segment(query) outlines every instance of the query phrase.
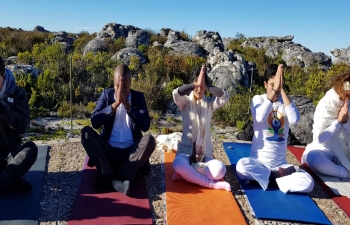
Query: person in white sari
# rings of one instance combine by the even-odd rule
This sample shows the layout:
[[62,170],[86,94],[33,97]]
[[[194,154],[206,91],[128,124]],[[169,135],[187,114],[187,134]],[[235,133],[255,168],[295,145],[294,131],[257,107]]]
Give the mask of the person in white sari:
[[[183,132],[181,142],[179,142],[176,156],[173,162],[173,168],[175,172],[173,176],[173,180],[183,179],[189,182],[197,184],[205,187],[229,191],[231,190],[230,184],[225,181],[218,181],[224,177],[226,170],[226,166],[220,161],[213,158],[213,150],[210,132],[210,124],[213,111],[221,107],[229,101],[229,94],[218,87],[210,86],[211,80],[207,77],[204,64],[201,69],[195,70],[190,78],[190,84],[184,85],[178,88],[174,89],[172,93],[174,101],[181,111],[183,126]],[[215,97],[207,97],[204,94],[207,89]]]
[[350,93],[350,73],[346,73],[333,77],[333,88],[329,90],[319,102],[314,113],[313,136],[313,141],[307,146],[302,158],[302,163],[307,163],[310,168],[318,173],[341,178],[350,178],[350,156],[349,139],[350,126],[348,104]]

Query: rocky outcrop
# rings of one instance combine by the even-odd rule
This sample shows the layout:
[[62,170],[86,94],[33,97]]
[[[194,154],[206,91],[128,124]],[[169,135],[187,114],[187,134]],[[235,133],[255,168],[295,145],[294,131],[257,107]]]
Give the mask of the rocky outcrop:
[[46,32],[44,33],[51,32],[45,29],[43,28],[45,27],[40,26],[36,26],[33,30],[33,31],[38,32]]
[[332,50],[331,51],[331,52],[335,58],[334,58],[333,62],[334,64],[343,63],[350,64],[350,46],[346,48],[342,48],[340,49],[336,48]]
[[107,23],[102,29],[93,40],[90,41],[85,47],[83,55],[84,55],[88,52],[91,52],[96,53],[100,51],[106,51],[107,49],[107,43],[116,40],[121,37],[127,38],[130,31],[135,31],[140,29],[138,28],[133,26],[127,25],[127,26],[115,23]]
[[147,63],[147,60],[142,53],[142,52],[135,48],[125,48],[119,51],[113,56],[112,57],[113,60],[117,60],[127,65],[129,65],[131,60],[131,57],[137,57],[140,61],[141,65]]
[[316,63],[320,65],[322,68],[327,69],[331,66],[332,61],[330,57],[321,52],[315,53],[312,52],[307,48],[299,44],[292,42],[294,35],[287,36],[279,37],[271,36],[252,38],[250,38],[242,43],[242,45],[245,49],[247,47],[266,50],[266,55],[270,57],[274,58],[278,56],[279,52],[282,52],[282,58],[286,63],[289,66],[297,65],[303,68],[309,67]]
[[78,36],[70,37],[67,32],[63,31],[61,31],[54,34],[55,35],[53,39],[50,42],[50,44],[53,44],[58,43],[62,45],[65,50],[66,54],[67,53],[73,49],[74,40],[78,38],[76,37]]
[[41,72],[40,69],[34,67],[30,65],[24,64],[10,64],[12,65],[7,65],[6,68],[7,68],[14,73],[26,74],[30,74],[34,77],[38,77],[39,76]]
[[132,30],[128,32],[128,35],[126,39],[126,46],[132,48],[137,48],[142,45],[148,46],[150,42],[150,37],[149,33],[143,30]]
[[289,96],[292,101],[294,101],[297,107],[300,114],[300,119],[298,123],[294,125],[291,125],[291,131],[292,133],[300,143],[305,144],[311,143],[313,138],[312,133],[313,125],[314,113],[316,108],[310,99],[304,96],[296,95],[294,95]]
[[172,49],[172,53],[180,54],[185,55],[195,55],[203,57],[205,56],[205,53],[201,47],[197,44],[193,42],[185,41],[183,41],[180,35],[180,31],[169,30],[167,40],[164,46]]
[[226,49],[225,48],[220,35],[218,32],[207,31],[205,30],[200,30],[202,31],[197,31],[194,37],[193,36],[193,41],[201,46],[208,52],[214,52],[212,51],[216,48],[218,48],[219,51],[223,51]]

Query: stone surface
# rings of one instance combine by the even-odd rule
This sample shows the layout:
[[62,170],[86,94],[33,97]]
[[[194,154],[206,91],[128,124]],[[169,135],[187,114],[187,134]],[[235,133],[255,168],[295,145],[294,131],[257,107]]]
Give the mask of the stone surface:
[[126,39],[126,47],[137,48],[142,45],[148,46],[150,42],[150,37],[149,33],[143,30],[132,30],[128,32],[128,35]]
[[278,37],[272,36],[258,37],[250,38],[243,42],[242,46],[246,48],[247,47],[259,49],[265,49],[266,51],[265,55],[275,58],[281,50],[282,52],[282,59],[286,62],[287,66],[297,65],[300,67],[306,68],[311,66],[315,63],[320,65],[322,68],[327,69],[331,66],[332,62],[331,57],[326,55],[321,52],[314,53],[309,49],[303,46],[292,41],[294,37],[293,35]]
[[198,30],[192,40],[201,46],[208,52],[211,52],[215,49],[213,48],[218,48],[220,52],[221,51],[224,51],[225,48],[220,35],[218,32],[208,31],[204,30],[200,30],[199,32]]
[[290,99],[295,102],[296,105],[300,114],[300,121],[295,125],[291,125],[291,129],[292,135],[293,133],[299,142],[304,144],[311,143],[313,138],[312,133],[313,123],[314,113],[316,108],[310,99],[304,96],[296,95],[295,96],[291,95],[290,94]]
[[131,57],[137,57],[140,61],[141,65],[146,63],[148,62],[144,55],[143,56],[142,52],[135,48],[128,47],[128,48],[121,49],[120,51],[119,51],[113,56],[112,57],[113,60],[118,60],[127,65],[129,65],[131,61]]
[[334,64],[343,63],[350,64],[350,46],[346,48],[342,48],[338,49],[338,48],[333,49],[330,51],[333,55],[335,57],[333,62]]

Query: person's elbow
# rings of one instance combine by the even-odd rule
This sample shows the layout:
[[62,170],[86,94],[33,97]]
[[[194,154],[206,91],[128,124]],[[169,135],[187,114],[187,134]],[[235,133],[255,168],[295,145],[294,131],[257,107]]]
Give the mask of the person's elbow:
[[148,120],[145,120],[140,128],[143,132],[147,132],[149,130],[150,126],[150,119],[146,119]]
[[29,118],[26,118],[24,122],[23,120],[24,124],[24,126],[22,126],[22,125],[17,128],[19,128],[18,131],[20,134],[23,134],[27,132],[29,128],[30,124],[30,122]]
[[300,120],[300,116],[298,113],[296,116],[291,118],[289,121],[289,123],[293,125],[298,123]]

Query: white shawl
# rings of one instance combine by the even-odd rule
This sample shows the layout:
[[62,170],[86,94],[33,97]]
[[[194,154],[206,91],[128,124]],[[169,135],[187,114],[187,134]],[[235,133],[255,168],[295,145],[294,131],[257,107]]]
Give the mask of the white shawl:
[[[205,131],[209,129],[210,123],[207,123],[209,108],[208,110],[209,105],[206,97],[204,94],[203,96],[200,100],[196,100],[193,95],[192,91],[189,96],[190,101],[191,99],[190,110],[190,116],[192,123],[192,143],[196,142],[196,158],[198,162],[202,162],[205,155],[206,145],[205,146],[207,132]],[[199,107],[199,110],[197,110],[197,107]]]
[[[339,111],[345,102],[339,99],[339,95],[335,91],[333,88],[326,93],[326,94],[319,102],[314,115],[314,120],[313,133],[314,141],[318,141],[318,136],[334,121],[338,118]],[[349,131],[343,127],[346,126],[341,126],[339,130],[327,141],[323,145],[334,153],[339,162],[348,170],[350,171],[350,140]]]

